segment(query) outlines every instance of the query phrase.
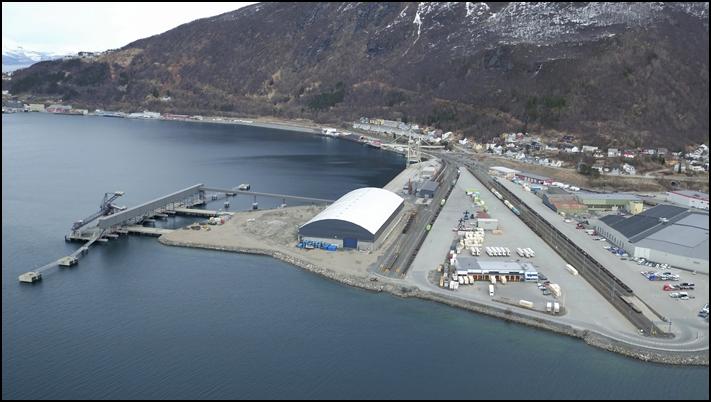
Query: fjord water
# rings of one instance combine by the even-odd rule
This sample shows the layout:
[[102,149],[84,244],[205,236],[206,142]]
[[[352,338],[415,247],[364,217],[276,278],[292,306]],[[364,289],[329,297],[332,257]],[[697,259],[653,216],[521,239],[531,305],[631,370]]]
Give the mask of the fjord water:
[[[40,284],[18,284],[17,275],[69,253],[79,245],[64,243],[63,236],[72,222],[95,211],[104,192],[118,190],[127,192],[116,204],[131,206],[196,183],[227,187],[250,182],[255,191],[277,192],[332,199],[361,186],[382,186],[401,170],[402,157],[346,141],[255,127],[35,114],[15,114],[2,116],[2,249],[3,291],[2,345],[3,399],[62,398],[484,398],[690,398],[709,399],[709,368],[675,367],[643,363],[589,347],[580,341],[419,300],[404,299],[352,289],[266,257],[167,247],[150,238],[124,238],[93,248],[74,269],[50,271]],[[232,208],[246,209],[253,200],[237,197]],[[261,208],[282,203],[260,201]]]

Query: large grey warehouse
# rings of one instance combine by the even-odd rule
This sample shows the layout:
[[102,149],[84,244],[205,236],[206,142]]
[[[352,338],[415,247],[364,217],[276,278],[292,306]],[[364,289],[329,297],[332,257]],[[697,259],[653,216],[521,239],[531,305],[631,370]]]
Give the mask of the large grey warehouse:
[[390,191],[378,188],[369,187],[350,191],[299,228],[299,240],[324,241],[336,245],[340,248],[354,248],[364,250],[374,250],[379,244],[379,240],[395,217],[397,217],[404,204],[404,199]]
[[660,205],[633,216],[609,215],[592,222],[597,232],[615,245],[624,249],[632,256],[659,263],[666,263],[672,266],[707,273],[709,272],[709,213],[668,205]]

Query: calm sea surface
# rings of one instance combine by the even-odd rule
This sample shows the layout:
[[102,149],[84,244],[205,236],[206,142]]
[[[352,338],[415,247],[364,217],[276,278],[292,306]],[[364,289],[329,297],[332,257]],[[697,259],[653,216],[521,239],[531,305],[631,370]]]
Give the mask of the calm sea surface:
[[[79,245],[62,241],[72,222],[96,211],[105,191],[126,191],[116,204],[131,206],[197,183],[213,186],[232,186],[250,182],[254,190],[334,199],[359,186],[383,186],[401,170],[402,157],[350,142],[276,130],[235,126],[36,114],[2,115],[2,399],[49,398],[446,398],[486,399],[491,398],[709,398],[709,368],[673,367],[643,363],[591,348],[579,341],[427,302],[365,292],[337,284],[270,258],[163,246],[152,238],[123,238],[94,248],[72,270],[52,269],[36,286],[20,285],[16,276],[75,250]],[[247,209],[252,199],[232,199],[232,209]],[[260,200],[260,207],[269,207],[282,202]]]

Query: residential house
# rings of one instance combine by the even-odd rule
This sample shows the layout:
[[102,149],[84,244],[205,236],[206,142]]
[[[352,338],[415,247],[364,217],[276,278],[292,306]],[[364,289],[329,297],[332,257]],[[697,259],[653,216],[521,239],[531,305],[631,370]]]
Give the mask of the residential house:
[[630,175],[636,175],[636,168],[632,165],[625,163],[622,166],[622,171],[627,174]]

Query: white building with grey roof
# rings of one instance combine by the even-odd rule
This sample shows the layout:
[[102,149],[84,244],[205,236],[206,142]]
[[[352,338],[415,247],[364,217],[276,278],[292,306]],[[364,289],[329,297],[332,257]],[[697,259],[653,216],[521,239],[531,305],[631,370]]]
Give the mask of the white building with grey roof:
[[596,231],[615,245],[625,250],[629,255],[658,263],[665,263],[675,267],[707,273],[709,272],[709,217],[708,213],[697,210],[662,204],[634,216],[609,215],[591,222]]
[[354,190],[346,194],[299,228],[299,239],[303,240],[327,242],[341,248],[349,248],[365,250],[371,250],[377,248],[378,242],[390,224],[398,215],[404,205],[404,199],[389,190],[371,187]]

